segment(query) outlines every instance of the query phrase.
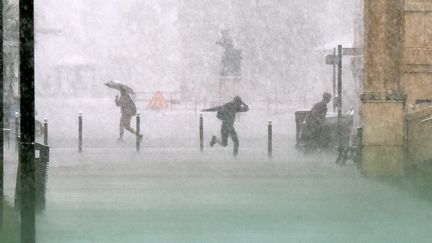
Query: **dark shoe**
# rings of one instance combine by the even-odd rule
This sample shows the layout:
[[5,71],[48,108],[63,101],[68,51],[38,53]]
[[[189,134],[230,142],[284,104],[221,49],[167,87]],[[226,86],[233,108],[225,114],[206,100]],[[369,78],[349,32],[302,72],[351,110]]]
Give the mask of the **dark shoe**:
[[212,136],[212,138],[210,142],[210,146],[213,147],[215,144],[217,140],[217,137],[216,136]]

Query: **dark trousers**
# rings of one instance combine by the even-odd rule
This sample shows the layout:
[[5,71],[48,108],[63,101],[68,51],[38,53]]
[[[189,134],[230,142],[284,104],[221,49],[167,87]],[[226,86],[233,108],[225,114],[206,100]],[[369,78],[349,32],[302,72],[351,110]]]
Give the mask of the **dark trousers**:
[[221,129],[221,138],[216,141],[218,144],[224,147],[226,147],[228,144],[228,137],[232,137],[231,138],[234,144],[233,152],[234,156],[238,154],[239,142],[236,132],[233,126],[234,125],[223,123]]

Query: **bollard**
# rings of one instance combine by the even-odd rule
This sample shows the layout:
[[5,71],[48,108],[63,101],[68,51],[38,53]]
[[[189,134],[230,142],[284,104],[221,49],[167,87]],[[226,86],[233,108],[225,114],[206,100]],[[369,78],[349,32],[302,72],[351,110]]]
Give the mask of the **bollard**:
[[355,163],[356,161],[358,165],[361,165],[362,159],[362,152],[363,134],[363,130],[361,127],[357,129],[357,150]]
[[343,96],[342,90],[343,92],[342,85],[342,60],[343,50],[342,45],[338,45],[338,59],[337,87],[338,98],[337,107],[337,114],[338,112],[337,121],[337,126],[338,146],[338,157],[337,161],[341,161],[338,159],[342,159],[344,149],[343,144],[342,123],[342,94]]
[[79,152],[82,152],[82,144],[83,140],[82,142],[83,136],[82,138],[83,127],[82,112],[79,112],[78,123],[79,123],[78,126],[79,124],[78,133],[79,133],[78,136],[79,141],[78,142],[78,148]]
[[272,122],[270,119],[268,122],[268,155],[271,159],[272,155]]
[[203,125],[203,115],[201,114],[200,113],[199,129],[200,145],[200,151],[203,152],[204,150],[204,142]]
[[140,146],[141,140],[139,134],[140,136],[140,113],[137,113],[136,116],[136,151],[139,152],[140,150]]
[[7,142],[7,147],[9,150],[10,146],[10,138],[11,130],[10,128],[8,129],[4,129],[5,133],[5,138]]
[[43,130],[44,128],[43,132],[44,130],[44,145],[48,145],[48,121],[45,117],[44,121]]
[[19,140],[20,140],[19,136],[19,132],[20,128],[19,130],[20,125],[19,114],[17,111],[15,114],[15,152],[18,152],[19,150]]

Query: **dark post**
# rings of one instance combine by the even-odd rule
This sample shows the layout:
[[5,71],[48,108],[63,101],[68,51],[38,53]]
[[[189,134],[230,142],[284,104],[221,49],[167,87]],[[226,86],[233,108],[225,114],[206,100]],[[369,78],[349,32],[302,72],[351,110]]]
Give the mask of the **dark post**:
[[337,75],[338,81],[337,87],[338,95],[338,111],[337,124],[338,144],[338,156],[341,157],[343,152],[342,135],[341,123],[342,115],[342,45],[338,45],[338,73],[338,77]]
[[44,120],[44,145],[48,145],[48,122],[46,118]]
[[[333,69],[333,97],[336,97],[336,62],[334,62],[332,63]],[[333,57],[336,57],[336,48],[333,48]],[[333,112],[335,111],[336,105],[333,101]]]
[[78,144],[78,148],[79,152],[82,152],[82,148],[83,138],[82,134],[83,130],[83,123],[82,116],[82,112],[79,112],[78,121],[79,125],[78,132],[79,133],[78,140],[79,138]]
[[[4,157],[3,153],[4,141],[4,127],[3,118],[4,120],[3,113],[3,95],[4,91],[3,89],[4,85],[3,74],[3,38],[0,38],[0,54],[1,52],[0,59],[0,92],[1,96],[0,103],[0,145],[1,149],[0,150],[0,231],[2,230],[3,222],[3,209],[4,191],[4,187],[3,183],[4,179],[4,170],[3,172],[4,164]],[[0,36],[4,37],[3,36],[3,1],[1,1],[0,6]]]
[[20,128],[21,133],[19,159],[22,166],[20,175],[21,183],[21,243],[35,243],[35,168],[34,164],[35,158],[35,150],[34,146],[35,138],[35,116],[34,73],[34,0],[28,0],[26,1],[19,1],[20,57],[20,109],[21,113]]
[[19,136],[20,130],[20,119],[19,114],[17,111],[15,114],[15,151],[18,152],[19,148],[19,140],[20,134]]
[[199,126],[199,130],[200,144],[200,151],[203,152],[204,150],[204,142],[203,125],[203,116],[204,115],[200,114]]
[[357,129],[357,145],[356,162],[359,164],[359,166],[362,161],[362,151],[363,135],[362,133],[363,131],[361,127]]
[[270,119],[268,122],[268,155],[271,159],[272,155],[272,122]]
[[140,133],[140,113],[137,113],[136,118],[136,151],[139,152],[140,150],[140,144],[141,140],[139,135]]
[[[4,135],[7,142],[7,147],[9,150],[10,146],[10,137],[11,129],[9,128],[5,129],[2,129],[7,133],[5,134]],[[4,145],[4,142],[3,143]]]

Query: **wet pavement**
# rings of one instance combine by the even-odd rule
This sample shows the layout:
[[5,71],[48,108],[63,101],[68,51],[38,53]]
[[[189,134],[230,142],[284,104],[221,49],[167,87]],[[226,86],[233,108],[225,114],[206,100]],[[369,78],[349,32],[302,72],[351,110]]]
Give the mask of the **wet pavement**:
[[[265,151],[255,148],[242,148],[237,159],[232,159],[230,149],[208,149],[202,155],[196,148],[143,148],[139,155],[130,147],[114,147],[109,149],[90,149],[79,155],[75,149],[53,148],[51,155],[51,164],[49,173],[46,211],[37,217],[37,241],[46,243],[82,242],[430,242],[432,235],[430,228],[432,220],[432,205],[413,197],[390,186],[363,177],[353,163],[343,167],[335,165],[333,156],[320,154],[305,158],[291,150],[275,154],[271,160],[267,158]],[[13,191],[14,163],[8,162],[6,170],[8,174],[6,189],[10,199]]]

